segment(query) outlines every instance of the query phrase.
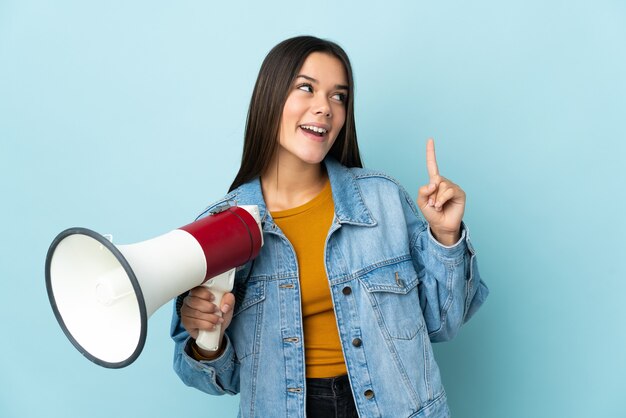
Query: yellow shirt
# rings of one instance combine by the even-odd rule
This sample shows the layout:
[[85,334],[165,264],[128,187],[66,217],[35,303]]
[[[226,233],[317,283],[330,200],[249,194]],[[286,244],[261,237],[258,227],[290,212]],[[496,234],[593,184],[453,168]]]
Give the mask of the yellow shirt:
[[295,250],[298,262],[303,318],[305,358],[306,362],[306,376],[316,378],[337,376],[347,373],[339,338],[325,265],[324,254],[326,237],[334,217],[334,207],[329,180],[318,196],[302,206],[282,211],[270,212],[276,224],[288,238]]

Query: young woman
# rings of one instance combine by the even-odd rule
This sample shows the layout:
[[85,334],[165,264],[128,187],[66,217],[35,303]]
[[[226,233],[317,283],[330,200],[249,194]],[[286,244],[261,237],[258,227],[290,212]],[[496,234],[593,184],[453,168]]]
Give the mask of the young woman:
[[[272,49],[261,66],[249,109],[241,167],[227,195],[203,212],[228,202],[241,205],[256,204],[260,209],[265,243],[258,257],[238,271],[234,291],[224,296],[220,307],[212,303],[213,295],[201,286],[179,297],[172,324],[172,336],[176,343],[174,368],[184,383],[211,394],[240,394],[240,417],[305,417],[368,417],[449,417],[449,410],[430,342],[450,340],[483,302],[489,292],[479,276],[468,232],[462,221],[466,195],[457,185],[439,175],[432,139],[427,142],[426,158],[430,183],[420,188],[417,202],[423,218],[405,190],[393,179],[380,172],[362,169],[355,131],[352,70],[346,53],[335,43],[312,37],[296,37],[282,42]],[[218,352],[203,351],[195,343],[199,330],[209,330],[221,323],[221,343]]]

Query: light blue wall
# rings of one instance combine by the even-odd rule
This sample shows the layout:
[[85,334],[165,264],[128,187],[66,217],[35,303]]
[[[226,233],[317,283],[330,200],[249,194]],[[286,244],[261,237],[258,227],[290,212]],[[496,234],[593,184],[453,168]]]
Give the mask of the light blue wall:
[[622,1],[448,1],[306,2],[113,1],[109,2],[5,0],[0,2],[0,155],[1,225],[0,278],[2,333],[0,348],[0,417],[110,417],[235,416],[237,397],[212,398],[184,386],[171,371],[170,305],[154,314],[143,355],[132,366],[121,370],[102,369],[83,358],[64,337],[50,309],[44,285],[44,256],[55,234],[70,226],[82,226],[113,235],[118,244],[144,240],[189,222],[206,204],[224,194],[238,166],[248,101],[260,62],[271,47],[282,39],[299,34],[313,34],[340,42],[351,56],[356,76],[358,133],[365,163],[397,177],[413,194],[427,180],[424,151],[426,137],[435,136],[441,173],[459,183],[469,195],[466,217],[479,252],[481,273],[492,291],[488,302],[455,341],[435,347],[455,418],[625,417],[626,359],[626,256],[624,210],[626,139],[626,4]]

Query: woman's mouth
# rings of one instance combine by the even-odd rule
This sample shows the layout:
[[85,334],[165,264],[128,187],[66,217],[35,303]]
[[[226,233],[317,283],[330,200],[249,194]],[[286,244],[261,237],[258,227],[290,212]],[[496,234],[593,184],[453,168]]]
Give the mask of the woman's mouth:
[[328,131],[326,128],[310,125],[300,125],[299,127],[307,137],[314,139],[320,141],[318,140],[324,139],[324,138]]

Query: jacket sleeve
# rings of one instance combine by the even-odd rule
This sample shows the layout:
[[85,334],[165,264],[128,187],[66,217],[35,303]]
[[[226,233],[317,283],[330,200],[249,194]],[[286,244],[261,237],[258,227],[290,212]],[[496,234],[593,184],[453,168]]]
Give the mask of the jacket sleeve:
[[210,361],[198,361],[189,355],[190,336],[181,324],[175,302],[170,334],[175,343],[173,366],[176,373],[185,384],[212,395],[235,394],[239,393],[239,364],[236,359],[235,353],[227,331],[224,335],[225,350],[220,357]]
[[460,328],[479,308],[488,296],[489,290],[480,277],[477,266],[475,251],[470,240],[469,230],[465,224],[461,223],[461,236],[458,242],[451,246],[446,246],[438,242],[433,236],[428,225],[422,217],[410,196],[404,191],[404,210],[410,237],[410,249],[413,263],[419,276],[419,300],[431,342],[438,342],[450,340],[457,334]]
[[[180,320],[180,303],[184,295],[180,295],[174,302],[170,334],[175,343],[173,366],[176,373],[185,384],[209,394],[218,395],[229,394],[233,395],[239,393],[239,365],[227,329],[224,335],[224,342],[226,346],[221,356],[211,361],[196,361],[189,353],[190,336],[183,326]],[[196,221],[210,214],[211,210],[232,200],[235,195],[231,193],[222,199],[210,205],[197,217]]]

